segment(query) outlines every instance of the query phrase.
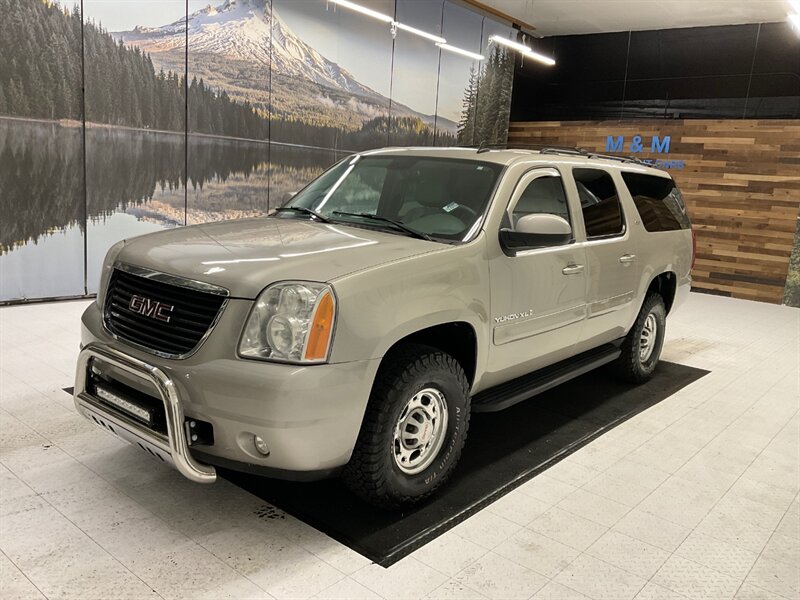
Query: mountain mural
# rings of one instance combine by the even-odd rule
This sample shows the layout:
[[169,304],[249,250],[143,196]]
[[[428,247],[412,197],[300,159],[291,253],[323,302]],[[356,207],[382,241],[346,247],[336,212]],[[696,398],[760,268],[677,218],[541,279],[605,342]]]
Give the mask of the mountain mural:
[[[225,91],[233,100],[249,102],[257,109],[273,117],[353,130],[365,122],[388,114],[389,98],[361,83],[345,68],[326,57],[296,35],[267,0],[228,0],[219,6],[209,5],[184,19],[159,27],[137,27],[132,30],[111,33],[115,38],[127,45],[135,46],[150,55],[155,65],[166,70],[180,71],[185,59],[185,45],[188,36],[190,77],[202,78],[209,85]],[[392,116],[417,118],[426,124],[433,124],[434,116],[420,113],[407,106],[394,102],[392,106]],[[436,124],[451,133],[456,131],[456,123],[440,117]],[[291,90],[291,94],[281,92],[282,86]]]
[[[180,13],[183,2],[146,2],[126,10],[109,1],[49,0],[0,0],[0,214],[9,217],[0,223],[0,301],[79,295],[96,290],[103,255],[115,241],[165,227],[260,215],[284,201],[347,152],[393,145],[464,145],[505,140],[513,63],[496,48],[486,48],[487,60],[479,64],[441,52],[429,42],[409,36],[393,47],[385,29],[362,29],[361,18],[339,15],[329,21],[324,0],[222,0],[161,27],[144,27],[141,23],[160,24]],[[449,1],[443,5],[442,28],[486,40],[491,33],[514,34]],[[125,31],[110,33],[103,23],[112,21]],[[437,117],[413,109],[424,106]],[[442,112],[459,123],[441,119]]]

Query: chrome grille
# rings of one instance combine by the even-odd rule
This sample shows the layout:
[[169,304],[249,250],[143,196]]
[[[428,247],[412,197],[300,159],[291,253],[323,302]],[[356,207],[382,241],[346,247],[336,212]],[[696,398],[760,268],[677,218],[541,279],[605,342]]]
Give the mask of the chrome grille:
[[[227,298],[227,291],[204,284],[193,286],[194,282],[163,274],[125,266],[119,266],[112,272],[105,298],[104,319],[106,328],[117,337],[152,352],[169,357],[181,357],[191,354],[200,344],[213,326],[220,315]],[[200,285],[206,289],[197,289]]]

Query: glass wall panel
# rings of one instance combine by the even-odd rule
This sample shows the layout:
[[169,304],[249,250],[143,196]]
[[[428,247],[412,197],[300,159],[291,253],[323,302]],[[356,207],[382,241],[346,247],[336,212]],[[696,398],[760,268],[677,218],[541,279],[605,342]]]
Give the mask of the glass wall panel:
[[187,223],[192,224],[217,220],[257,216],[268,211],[268,176],[269,149],[270,59],[271,4],[267,1],[251,0],[214,6],[202,3],[196,10],[191,2],[188,23],[188,168]]
[[[395,39],[392,76],[392,118],[389,136],[389,145],[432,145],[434,140],[436,113],[437,88],[440,50],[433,41],[406,31],[399,29]],[[443,0],[396,0],[396,21],[437,36],[441,35]]]
[[338,159],[343,158],[342,154],[335,151],[291,146],[280,144],[271,144],[270,180],[271,184],[270,203],[271,208],[283,205],[297,192],[318,176]]
[[123,238],[184,224],[186,214],[184,182],[185,150],[185,2],[181,0],[142,0],[135,2],[107,0],[84,0],[85,23],[84,42],[86,133],[87,253],[87,287],[90,292],[96,292],[102,260],[109,246]]
[[505,144],[507,140],[513,81],[514,63],[517,59],[518,53],[492,41],[491,37],[496,35],[516,42],[516,30],[487,18],[483,22],[482,50],[487,59],[482,63],[477,92],[475,128],[473,134],[472,144]]
[[[108,248],[120,239],[182,225],[266,214],[340,157],[351,152],[391,145],[471,144],[482,137],[500,140],[506,90],[490,68],[501,59],[489,56],[484,46],[491,32],[511,35],[508,28],[494,23],[483,30],[484,18],[458,2],[443,0],[358,0],[361,4],[385,17],[377,18],[320,0],[153,0],[0,0],[0,131],[0,301],[79,295],[96,292],[101,262]],[[485,63],[440,50],[433,41],[391,26],[392,20],[447,39],[454,46],[488,55]]]
[[[438,84],[438,96],[436,122],[436,146],[445,146],[455,144],[470,146],[473,142],[476,112],[477,90],[481,62],[465,56],[444,50],[441,53],[441,59]],[[481,42],[483,17],[462,6],[446,1],[444,7],[442,34],[448,44],[471,52],[484,54]]]
[[37,0],[0,0],[0,102],[0,301],[79,295],[84,293],[84,200],[82,146],[81,58],[81,19],[79,3],[66,1],[47,4]]
[[[388,119],[391,73],[392,38],[389,23],[322,1],[273,0],[272,29],[272,72],[271,77],[272,107],[271,140],[302,145],[353,150],[385,146],[388,138]],[[394,14],[394,0],[360,0],[360,4],[391,18]]]

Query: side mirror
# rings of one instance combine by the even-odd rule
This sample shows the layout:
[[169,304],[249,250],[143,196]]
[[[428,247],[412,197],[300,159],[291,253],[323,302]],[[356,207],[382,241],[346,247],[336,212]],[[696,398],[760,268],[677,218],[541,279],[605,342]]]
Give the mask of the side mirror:
[[514,229],[504,228],[500,230],[500,241],[504,249],[514,252],[529,249],[562,245],[570,242],[572,238],[572,231],[568,222],[560,216],[548,214],[529,214],[519,218]]

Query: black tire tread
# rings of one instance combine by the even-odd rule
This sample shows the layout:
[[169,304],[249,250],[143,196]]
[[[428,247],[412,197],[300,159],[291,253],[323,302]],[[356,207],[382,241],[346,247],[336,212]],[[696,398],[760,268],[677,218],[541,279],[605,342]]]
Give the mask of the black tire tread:
[[450,471],[437,479],[437,483],[422,495],[406,496],[396,494],[390,487],[385,477],[386,469],[392,467],[386,463],[381,436],[394,424],[390,422],[393,405],[387,400],[394,389],[408,389],[415,378],[431,370],[440,369],[450,371],[457,379],[464,393],[465,398],[469,399],[469,383],[461,366],[452,356],[435,348],[419,344],[408,344],[395,349],[385,359],[376,377],[358,438],[351,458],[342,474],[343,480],[354,493],[369,503],[384,508],[391,509],[423,500],[431,495],[445,482],[460,456],[469,427],[470,412],[468,406],[464,418],[464,432],[460,440],[460,446],[454,449],[454,458]]
[[647,316],[658,303],[665,309],[664,301],[660,294],[651,291],[646,297],[635,322],[620,347],[622,354],[611,364],[615,374],[622,380],[633,383],[642,383],[650,379],[650,374],[643,374],[639,366],[637,338],[638,333],[642,328]]

